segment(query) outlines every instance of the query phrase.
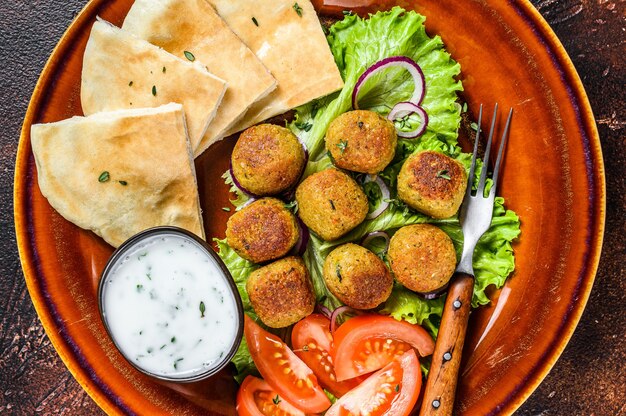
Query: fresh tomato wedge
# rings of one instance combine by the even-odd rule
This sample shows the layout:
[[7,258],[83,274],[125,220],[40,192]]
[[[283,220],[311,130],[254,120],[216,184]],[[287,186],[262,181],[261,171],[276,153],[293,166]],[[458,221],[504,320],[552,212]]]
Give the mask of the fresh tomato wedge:
[[426,331],[421,326],[411,324],[405,321],[398,321],[390,317],[381,315],[361,315],[348,320],[336,330],[334,335],[335,351],[334,358],[337,380],[342,381],[375,371],[385,366],[398,356],[413,348],[417,350],[422,357],[432,354],[434,350],[434,341]]
[[264,380],[251,376],[247,376],[241,385],[237,395],[236,404],[236,409],[239,416],[305,416],[305,414],[281,398]]
[[252,358],[260,373],[266,381],[278,394],[295,407],[306,413],[319,413],[327,409],[331,403],[319,385],[315,376],[312,371],[301,359],[297,357],[291,349],[276,336],[264,330],[249,317],[245,316],[244,334]]
[[414,351],[410,348],[409,351],[394,359],[383,368],[371,376],[361,384],[338,400],[327,412],[325,416],[344,416],[361,415],[380,416],[384,415],[393,416],[406,416],[410,414],[418,399],[421,387],[421,372],[418,359]]
[[339,382],[336,378],[334,367],[334,362],[332,357],[333,339],[329,329],[330,325],[330,320],[321,314],[311,314],[299,322],[293,327],[291,340],[294,351],[314,373],[318,380],[319,384],[335,396],[340,397],[360,384],[365,378],[361,377]]

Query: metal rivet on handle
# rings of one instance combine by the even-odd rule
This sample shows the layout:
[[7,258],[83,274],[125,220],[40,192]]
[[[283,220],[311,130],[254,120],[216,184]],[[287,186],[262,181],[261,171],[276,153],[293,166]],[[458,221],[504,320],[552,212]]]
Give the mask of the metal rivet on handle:
[[444,361],[450,361],[452,357],[451,353],[449,352],[445,352],[447,353],[444,353],[443,357]]
[[462,305],[462,302],[458,299],[453,302],[453,306],[455,309],[459,309]]
[[432,407],[436,409],[440,407],[441,404],[439,400],[435,399],[432,403]]

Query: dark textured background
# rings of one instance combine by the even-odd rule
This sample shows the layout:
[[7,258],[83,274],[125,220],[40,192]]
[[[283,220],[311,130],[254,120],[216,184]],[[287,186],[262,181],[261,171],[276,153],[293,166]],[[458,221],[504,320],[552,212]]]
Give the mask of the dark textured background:
[[[625,100],[626,70],[626,2],[622,0],[531,0],[564,44],[585,85],[598,124],[607,174],[607,216],[604,248],[595,285],[582,319],[567,348],[553,369],[536,391],[518,411],[517,415],[626,415],[626,319],[624,272],[626,226],[624,208],[625,204],[626,122]],[[0,414],[32,415],[37,414],[90,415],[102,413],[69,373],[52,347],[37,317],[27,292],[17,253],[13,220],[13,186],[14,164],[22,120],[38,76],[53,48],[86,0],[60,0],[38,1],[0,0],[0,200],[2,204],[0,211]]]

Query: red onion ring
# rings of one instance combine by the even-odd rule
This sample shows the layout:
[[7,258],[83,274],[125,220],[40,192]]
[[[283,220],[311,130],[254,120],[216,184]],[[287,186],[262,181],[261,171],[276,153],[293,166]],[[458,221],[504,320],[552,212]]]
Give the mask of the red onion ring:
[[448,287],[449,283],[446,283],[445,285],[440,288],[434,290],[429,292],[415,292],[420,296],[421,296],[425,299],[430,300],[435,299],[443,295],[446,291]]
[[352,92],[352,106],[355,110],[358,109],[358,96],[362,85],[376,73],[382,70],[392,67],[402,67],[409,71],[414,81],[415,89],[409,101],[417,105],[421,104],[425,94],[425,77],[420,67],[416,62],[409,58],[404,56],[394,56],[380,60],[368,68],[358,79]]
[[381,191],[382,195],[382,199],[378,207],[373,211],[366,216],[366,219],[374,219],[381,215],[381,213],[387,209],[389,205],[390,193],[389,189],[384,181],[378,176],[367,175],[365,178],[364,183],[375,182],[379,187]]
[[412,114],[416,114],[421,118],[422,122],[416,129],[406,132],[397,129],[397,134],[399,137],[410,138],[416,138],[424,133],[428,124],[429,119],[425,110],[421,107],[411,102],[400,102],[394,106],[387,116],[387,119],[393,122],[397,119]]
[[260,198],[260,196],[256,194],[251,192],[241,185],[241,184],[237,179],[234,173],[232,165],[232,161],[229,167],[229,171],[234,185],[243,193],[252,198]]
[[299,237],[296,243],[292,249],[291,248],[290,254],[299,256],[303,256],[306,250],[310,237],[310,233],[308,229],[301,219],[296,216],[298,223],[299,233]]
[[328,308],[321,304],[317,303],[315,307],[317,311],[323,315],[330,320],[332,313]]
[[365,247],[368,243],[374,239],[378,238],[382,238],[385,240],[386,244],[385,248],[385,252],[387,252],[389,247],[390,237],[388,233],[384,231],[376,231],[369,233],[363,237],[360,244]]
[[336,329],[338,325],[337,324],[337,318],[341,315],[348,312],[356,315],[360,315],[363,313],[350,307],[345,305],[335,309],[332,313],[330,319],[330,331],[333,336]]

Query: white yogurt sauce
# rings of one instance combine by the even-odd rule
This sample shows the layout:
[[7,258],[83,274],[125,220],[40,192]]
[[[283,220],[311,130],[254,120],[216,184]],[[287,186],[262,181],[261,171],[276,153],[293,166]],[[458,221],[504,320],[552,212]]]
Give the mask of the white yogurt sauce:
[[174,234],[159,234],[147,238],[129,248],[110,270],[102,287],[102,312],[112,338],[124,356],[136,366],[149,373],[168,378],[190,378],[206,372],[223,361],[235,342],[239,324],[236,304],[231,290],[216,261],[195,241],[185,236]]

